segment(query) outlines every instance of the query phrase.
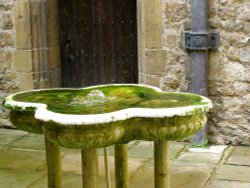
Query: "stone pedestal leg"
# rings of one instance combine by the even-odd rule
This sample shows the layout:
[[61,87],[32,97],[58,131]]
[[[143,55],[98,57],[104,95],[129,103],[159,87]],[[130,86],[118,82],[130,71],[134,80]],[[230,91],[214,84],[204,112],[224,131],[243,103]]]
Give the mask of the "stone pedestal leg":
[[51,142],[45,137],[46,154],[47,168],[48,187],[49,188],[62,188],[62,177],[61,166],[61,162],[60,149],[58,145]]
[[129,183],[128,166],[128,157],[127,144],[118,144],[116,145],[115,146],[115,172],[116,184],[116,188],[127,188],[129,187]]
[[97,150],[95,149],[89,149],[85,150],[82,150],[82,187],[85,188],[97,188],[99,187],[98,174],[98,161]]
[[154,142],[154,156],[155,180],[155,188],[170,188],[170,176],[169,161],[168,142],[166,141],[161,141],[157,142]]
[[111,188],[111,179],[110,172],[109,161],[108,156],[109,158],[108,151],[107,147],[105,147],[104,150],[104,156],[105,170],[106,184],[106,188]]

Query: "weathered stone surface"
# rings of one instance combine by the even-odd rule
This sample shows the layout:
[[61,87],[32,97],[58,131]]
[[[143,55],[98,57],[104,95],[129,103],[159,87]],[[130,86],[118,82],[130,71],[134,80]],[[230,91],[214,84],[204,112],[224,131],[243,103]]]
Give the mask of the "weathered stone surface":
[[239,147],[235,147],[231,155],[232,156],[250,156],[250,147],[237,146]]
[[13,64],[12,69],[15,71],[25,73],[31,73],[33,69],[32,55],[32,51],[30,50],[18,50],[16,51],[15,51]]
[[143,65],[142,63],[142,73],[147,74],[157,75],[161,75],[165,72],[166,52],[165,50],[156,50],[152,51],[150,50],[146,50],[145,55],[145,61]]
[[172,172],[171,179],[172,177],[171,185],[172,187],[177,188],[194,188],[192,187],[202,188],[204,187],[206,182],[210,176],[215,166],[216,165],[211,165],[211,163],[201,163],[197,161],[193,160],[193,161],[184,162],[177,160],[179,161],[172,161],[171,165],[172,167],[171,174]]
[[208,188],[224,188],[222,187],[229,188],[248,188],[250,187],[250,183],[244,182],[235,181],[227,180],[229,181],[225,180],[217,180],[215,181],[214,181],[208,185]]
[[1,27],[5,30],[10,29],[13,27],[13,19],[12,21],[13,18],[11,14],[12,13],[4,13],[2,17],[3,21],[3,26]]
[[17,49],[31,49],[32,47],[32,43],[31,41],[32,37],[30,18],[30,10],[29,1],[25,0],[26,1],[17,1],[15,5],[15,29],[18,34],[16,37],[16,45]]
[[250,159],[249,161],[250,155],[248,156],[232,156],[228,159],[226,164],[233,165],[245,165],[250,166]]
[[[249,104],[249,99],[246,94],[246,101],[243,96],[242,98],[236,97],[229,97],[219,98],[221,97],[212,98],[215,104],[213,111],[213,116],[210,116],[209,121],[210,126],[209,128],[210,136],[209,138],[212,143],[217,143],[224,144],[222,143],[238,145],[243,144],[249,145],[249,124],[248,119],[249,115],[247,109],[249,108],[245,105]],[[243,109],[244,109],[240,114],[239,112]]]
[[223,165],[217,172],[215,178],[215,179],[222,180],[230,180],[246,182],[250,183],[250,167],[248,166],[243,166],[227,165]]
[[49,79],[48,83],[50,84],[47,84],[51,87],[61,87],[62,81],[61,68],[57,68],[59,69],[54,70],[49,73]]
[[250,11],[249,7],[250,9],[250,4],[249,3],[245,6],[238,7],[237,11],[238,15],[239,18],[245,21],[250,21]]
[[[62,159],[62,169],[64,174],[79,174],[79,176],[82,172],[81,165],[81,155],[79,154],[66,154]],[[129,176],[132,178],[141,166],[143,166],[146,159],[140,158],[130,158],[128,166],[129,172]],[[99,156],[98,160],[99,170],[99,176],[101,177],[105,177],[105,171],[104,158],[103,156]],[[115,178],[114,158],[113,156],[109,156],[108,163],[109,161],[110,169],[110,174],[112,179]]]
[[[13,25],[14,25],[13,19],[14,21],[13,7],[14,1],[10,0],[1,0],[0,3],[0,14],[1,18],[0,25],[0,76],[0,100],[1,102],[3,98],[7,96],[9,92],[13,92],[17,90],[18,88],[18,83],[16,73],[15,73],[9,69],[11,69],[11,65],[13,62],[13,53],[15,46],[15,37],[14,39],[15,33]],[[4,109],[1,105],[0,108],[0,126],[3,126],[12,125],[6,120],[8,111]]]
[[48,48],[47,53],[48,57],[47,62],[48,60],[48,67],[49,71],[53,71],[61,67],[60,52],[60,48],[58,47],[54,47],[56,48]]
[[[28,134],[24,137],[23,137],[15,141],[10,144],[10,147],[17,149],[21,149],[34,150],[40,151],[45,150],[44,140],[44,136],[39,134]],[[19,132],[27,134],[26,133],[27,132]],[[15,131],[13,132],[17,132],[19,131]]]
[[241,49],[240,48],[239,54],[239,58],[241,62],[250,62],[250,46],[246,46],[248,47],[245,47]]
[[[23,151],[17,150],[0,150],[0,164],[2,169],[11,170],[16,169],[14,170],[29,171],[35,172],[35,171],[40,169],[40,168],[44,167],[45,163],[45,152],[39,151],[29,151],[31,150],[26,151],[22,150]],[[12,161],[11,163],[8,161]]]
[[153,86],[158,87],[160,88],[160,84],[161,76],[157,75],[151,75],[140,73],[139,74],[139,81],[140,83],[144,83],[144,84]]
[[[249,52],[250,48],[248,26],[249,28],[249,15],[250,5],[248,1],[232,1],[228,0],[218,1],[210,0],[209,2],[212,9],[209,9],[209,19],[211,27],[218,29],[221,37],[219,49],[215,52],[210,53],[209,74],[209,88],[210,98],[214,98],[215,107],[210,119],[209,122],[210,141],[214,143],[231,144],[237,145],[238,144],[244,144],[249,145],[249,134],[250,130],[248,117],[249,115],[246,109],[245,105],[249,103],[249,99],[243,100],[245,96],[249,93],[249,79],[250,81],[248,63],[250,60]],[[233,97],[229,100],[228,96]]]
[[3,51],[4,50],[0,49],[0,71],[3,71],[4,64],[3,63],[3,57],[4,59],[3,55]]
[[14,141],[17,140],[17,139],[22,137],[28,133],[22,132],[24,131],[14,130],[0,129],[0,146],[3,147],[1,146],[6,146],[10,144]]
[[[47,180],[45,162],[45,154],[41,146],[44,142],[39,143],[40,138],[42,142],[42,136],[25,134],[26,132],[9,130],[0,130],[0,141],[4,146],[0,144],[0,178],[1,188],[20,188],[43,188],[47,186]],[[171,171],[171,187],[176,188],[202,188],[206,187],[211,188],[249,188],[250,184],[249,180],[248,161],[242,161],[242,166],[238,164],[236,165],[221,164],[215,168],[218,163],[197,162],[195,157],[196,153],[193,152],[194,156],[193,160],[184,161],[174,158],[170,159]],[[150,188],[154,187],[154,167],[153,156],[149,158],[152,151],[149,147],[152,147],[152,142],[138,142],[136,141],[129,144],[130,149],[129,156],[130,178],[129,183],[131,188]],[[75,150],[62,148],[63,174],[63,188],[74,187],[82,187],[81,166],[81,161],[80,150]],[[229,158],[236,156],[250,156],[250,147],[232,147],[232,153],[229,153]],[[188,150],[182,150],[186,143],[170,142],[170,153],[180,152],[185,154]],[[105,187],[103,157],[103,153],[99,151],[100,181],[100,187]],[[114,183],[113,160],[114,162],[112,147],[109,147],[109,160],[111,169],[112,187],[115,187]],[[209,161],[210,155],[204,155],[204,161]],[[222,155],[217,153],[218,157],[222,158]]]
[[[43,171],[42,173],[36,172],[29,172],[21,170],[1,170],[0,173],[0,183],[2,188],[6,188],[15,187],[24,188],[29,187],[30,183],[38,181],[41,177],[43,177],[45,173]],[[43,187],[45,187],[45,184],[43,184]]]
[[166,72],[164,75],[161,80],[161,87],[163,90],[170,91],[186,91],[186,88],[187,82],[184,75],[185,75],[186,71],[182,64],[173,64],[168,61],[167,62],[166,68]]
[[143,1],[144,5],[142,6],[143,8],[142,12],[143,16],[144,25],[145,29],[143,32],[145,36],[145,47],[151,49],[158,48],[156,49],[161,49],[162,33],[162,21],[161,10],[161,5],[160,0],[152,0],[150,1]]
[[246,22],[244,25],[244,31],[247,35],[250,31],[250,22]]
[[13,34],[11,32],[7,31],[4,31],[0,32],[0,46],[2,49],[6,47],[8,48],[9,47],[13,47],[14,45]]
[[19,73],[18,76],[19,82],[20,80],[19,86],[20,90],[25,91],[25,90],[29,90],[33,89],[33,74],[31,73]]
[[47,24],[47,43],[48,47],[55,47],[59,46],[60,41],[59,36],[60,38],[59,31],[59,21],[58,4],[58,0],[51,0],[46,2],[46,8],[47,20],[46,18]]
[[217,164],[220,159],[220,155],[212,153],[208,153],[192,152],[184,152],[186,153],[182,153],[178,158],[179,161],[192,162],[206,163],[210,163],[212,167],[213,162],[215,164],[216,162]]
[[[69,174],[71,175],[68,174],[64,175],[63,176],[63,188],[73,187],[78,188],[78,187],[82,187],[82,177],[81,175]],[[32,183],[29,187],[30,188],[43,188],[47,186],[47,178],[48,177],[44,176],[42,177],[36,181]],[[102,185],[101,182],[100,185]],[[7,186],[6,188],[8,188]]]

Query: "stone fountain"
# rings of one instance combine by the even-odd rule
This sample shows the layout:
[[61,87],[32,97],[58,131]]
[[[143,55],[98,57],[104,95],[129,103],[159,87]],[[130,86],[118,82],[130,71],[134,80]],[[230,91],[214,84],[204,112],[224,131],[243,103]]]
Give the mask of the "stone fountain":
[[16,127],[27,132],[45,135],[46,152],[46,156],[48,171],[48,187],[58,188],[62,186],[61,175],[60,146],[67,148],[82,149],[82,176],[84,188],[98,188],[98,165],[96,148],[103,148],[111,145],[115,145],[115,154],[116,188],[128,188],[127,150],[127,143],[133,140],[139,140],[154,141],[155,157],[155,188],[170,188],[168,160],[168,140],[178,140],[192,135],[201,129],[206,122],[206,114],[212,107],[212,103],[208,98],[197,95],[186,93],[163,92],[159,89],[154,87],[136,84],[110,84],[90,87],[79,89],[50,89],[36,90],[16,93],[6,98],[3,104],[6,108],[10,109],[10,120]]

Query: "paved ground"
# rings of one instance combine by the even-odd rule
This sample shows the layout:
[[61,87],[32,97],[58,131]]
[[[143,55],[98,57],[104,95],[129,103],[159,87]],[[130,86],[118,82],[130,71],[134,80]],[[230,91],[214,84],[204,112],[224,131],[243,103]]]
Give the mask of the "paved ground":
[[[250,147],[217,146],[213,146],[208,149],[189,149],[188,144],[179,142],[170,142],[171,166],[171,188],[250,188]],[[0,129],[0,188],[46,188],[47,183],[46,178],[45,154],[43,136],[41,135],[28,134],[22,131],[12,130]],[[153,188],[153,148],[151,142],[133,142],[129,144],[129,161],[130,183],[130,188]],[[64,188],[81,188],[81,178],[80,155],[78,150],[74,150],[62,149],[63,173],[63,180]],[[102,150],[99,151],[100,181],[101,187],[105,187],[104,180],[104,176]],[[109,151],[110,155],[109,159],[111,167],[111,176],[114,185],[113,154],[113,150],[110,146]]]

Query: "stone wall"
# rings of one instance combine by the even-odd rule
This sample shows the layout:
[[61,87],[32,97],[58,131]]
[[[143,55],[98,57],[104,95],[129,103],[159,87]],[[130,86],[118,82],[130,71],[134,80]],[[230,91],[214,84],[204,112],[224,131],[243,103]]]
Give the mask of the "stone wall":
[[[14,6],[14,0],[0,0],[0,18],[1,16],[0,23],[0,101],[10,93],[14,92],[19,90],[19,83],[18,76],[16,72],[11,70],[13,59],[14,58],[15,44],[14,35],[15,37],[14,22],[13,12]],[[7,120],[6,119],[7,114],[5,109],[0,104],[0,126],[9,124]]]
[[189,71],[189,57],[187,53],[182,49],[182,45],[181,32],[185,30],[189,30],[190,20],[190,5],[189,1],[185,0],[162,0],[162,18],[163,26],[162,45],[166,52],[166,58],[165,71],[161,79],[160,86],[163,90],[170,91],[188,91],[188,82],[187,75]]
[[[247,0],[209,0],[209,24],[210,30],[217,30],[220,34],[220,44],[219,49],[209,52],[209,89],[208,87],[209,97],[214,101],[214,109],[210,116],[208,124],[209,128],[209,142],[220,144],[249,145],[250,143],[250,53],[250,2]],[[191,12],[190,11],[190,0],[161,0],[162,6],[162,18],[163,27],[162,44],[163,48],[166,52],[166,63],[164,67],[165,72],[161,75],[159,84],[162,89],[170,91],[187,91],[188,87],[188,81],[187,76],[189,72],[189,65],[190,59],[187,53],[181,47],[181,31],[185,30],[189,30]]]
[[238,145],[239,144],[245,144],[250,145],[250,1],[246,0],[210,0],[209,19],[211,27],[219,30],[221,38],[219,50],[210,53],[209,72],[209,93],[210,97],[214,102],[215,106],[209,122],[210,131],[210,139],[212,142]]
[[[7,95],[18,91],[34,89],[38,88],[59,87],[61,83],[61,75],[59,35],[57,0],[0,0],[0,15],[2,19],[0,19],[0,60],[0,100],[2,101]],[[0,109],[0,127],[10,125],[9,121],[6,120],[7,113],[1,104]]]

